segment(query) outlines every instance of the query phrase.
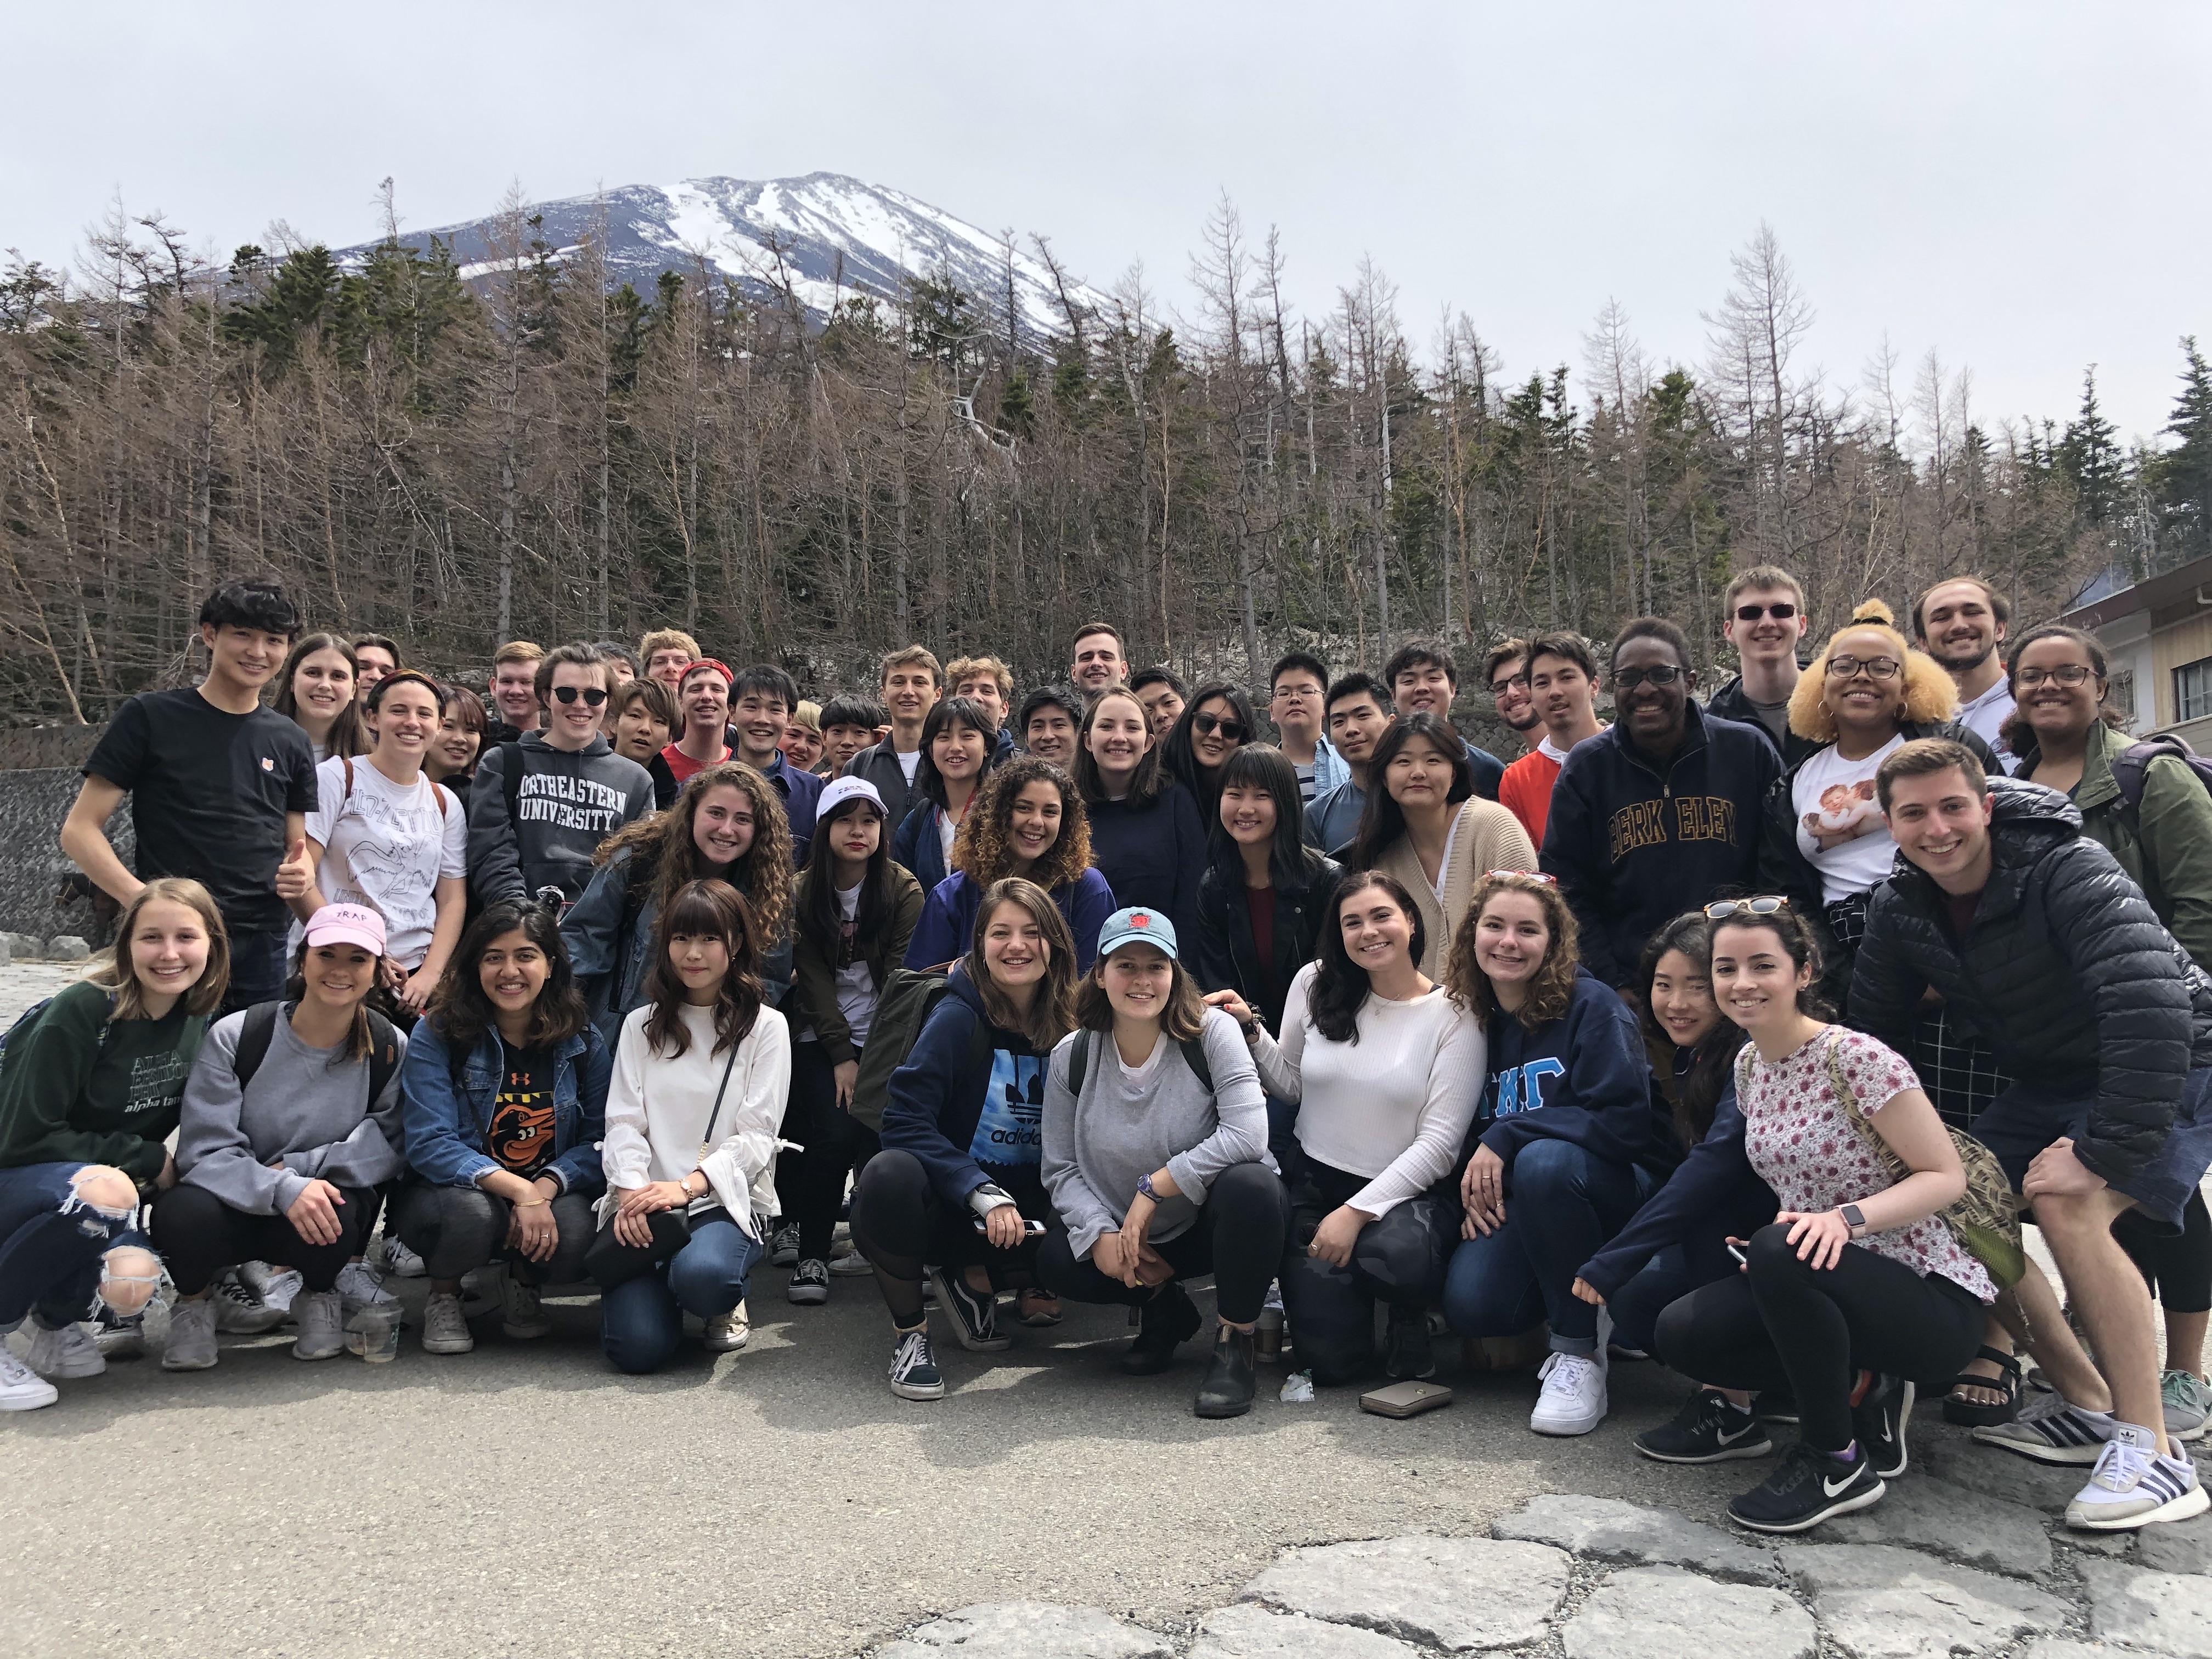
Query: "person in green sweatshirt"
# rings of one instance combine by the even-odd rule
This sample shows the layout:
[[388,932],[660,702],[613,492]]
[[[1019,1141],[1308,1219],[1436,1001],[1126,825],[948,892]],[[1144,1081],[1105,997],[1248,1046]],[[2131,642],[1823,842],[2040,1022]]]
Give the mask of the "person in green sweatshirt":
[[196,880],[162,877],[143,884],[119,916],[111,960],[25,1014],[0,1042],[0,1334],[31,1319],[28,1364],[0,1345],[0,1410],[29,1410],[52,1404],[58,1395],[49,1378],[85,1378],[105,1370],[105,1358],[80,1325],[99,1300],[121,1316],[140,1313],[160,1284],[161,1263],[136,1224],[139,1204],[149,1192],[174,1186],[178,1170],[163,1143],[179,1124],[181,1098],[210,1014],[220,1006],[228,982],[228,938],[212,896]]

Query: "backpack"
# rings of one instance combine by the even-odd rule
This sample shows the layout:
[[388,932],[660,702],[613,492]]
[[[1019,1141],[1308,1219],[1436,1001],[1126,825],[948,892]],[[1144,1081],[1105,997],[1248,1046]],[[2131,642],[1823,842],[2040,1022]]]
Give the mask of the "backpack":
[[[1089,1028],[1080,1028],[1076,1033],[1068,1066],[1068,1087],[1071,1096],[1080,1097],[1093,1041],[1096,1034]],[[1200,1036],[1181,1040],[1177,1045],[1189,1067],[1209,1096],[1214,1092],[1214,1083]]]
[[[879,1133],[888,1103],[891,1075],[903,1064],[933,1010],[947,994],[949,975],[899,967],[890,970],[881,988],[859,1062],[850,1110],[853,1118]],[[970,1040],[969,1069],[989,1065],[990,1043],[988,1025],[979,1019]]]
[[[281,1000],[255,1005],[246,1012],[232,1064],[242,1093],[266,1055],[273,1038],[276,1023],[286,1006]],[[368,1013],[371,1036],[368,1103],[372,1110],[381,1097],[400,1061],[397,1028],[372,1009]]]
[[[354,775],[352,757],[340,757],[344,785],[341,805],[341,815],[345,802],[349,800],[354,787]],[[447,816],[447,789],[432,780],[431,783],[439,815],[441,820]],[[510,813],[514,806],[510,799]]]
[[2162,734],[2130,745],[2112,761],[2112,773],[2122,796],[2131,811],[2139,813],[2147,781],[2148,765],[2163,755],[2183,761],[2208,793],[2212,793],[2212,758],[2197,755],[2182,738],[2172,734]]

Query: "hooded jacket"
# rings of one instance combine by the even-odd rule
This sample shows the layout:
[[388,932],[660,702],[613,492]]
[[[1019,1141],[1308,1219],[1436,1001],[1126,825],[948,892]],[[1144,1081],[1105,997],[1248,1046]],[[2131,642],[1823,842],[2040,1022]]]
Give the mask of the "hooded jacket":
[[[1742,675],[1733,676],[1712,694],[1705,707],[1710,715],[1747,725],[1772,736],[1743,689]],[[1785,720],[1784,734],[1780,747],[1784,764],[1792,769],[1823,746],[1819,741],[1801,736],[1789,728]]]
[[1270,1033],[1279,1034],[1289,988],[1302,967],[1315,959],[1329,899],[1343,872],[1336,861],[1316,854],[1302,881],[1285,881],[1279,873],[1272,889],[1273,952],[1265,974],[1259,961],[1241,861],[1209,866],[1199,884],[1195,927],[1185,946],[1188,967],[1203,992],[1234,989],[1260,1018]]
[[[858,1060],[860,1053],[837,998],[837,940],[816,939],[805,925],[816,882],[828,878],[811,866],[796,878],[791,912],[793,996],[789,1009],[795,1030],[811,1030],[823,1054],[832,1066]],[[874,937],[858,940],[859,959],[866,963],[877,991],[880,992],[891,969],[901,966],[924,903],[922,887],[908,870],[894,861],[888,866],[891,891],[887,923]]]
[[[949,1206],[966,1206],[977,1188],[988,1183],[1006,1184],[998,1170],[1027,1168],[1033,1177],[1041,1158],[1046,1055],[1037,1054],[1024,1035],[990,1026],[978,991],[963,966],[954,966],[945,994],[932,1009],[903,1065],[892,1073],[881,1132],[883,1148],[906,1151],[921,1164],[934,1189]],[[1002,1164],[977,1159],[974,1147],[989,1092],[996,1086],[1004,1097],[997,1103],[1012,1134],[1030,1136],[1024,1155],[1012,1156]]]
[[861,778],[873,784],[884,803],[889,826],[902,826],[915,803],[927,798],[908,782],[895,747],[895,738],[890,738],[857,751],[843,767],[842,775]]
[[1748,888],[1755,882],[1764,800],[1781,770],[1779,756],[1764,729],[1714,717],[1691,701],[1681,744],[1667,763],[1654,762],[1636,747],[1621,721],[1574,747],[1555,785],[1540,868],[1555,878],[1578,921],[1582,963],[1601,981],[1615,988],[1630,983],[1645,940],[1663,923],[1707,902],[1722,888]]
[[1486,1030],[1488,1071],[1473,1134],[1511,1168],[1521,1146],[1537,1139],[1565,1139],[1612,1164],[1669,1169],[1681,1155],[1670,1123],[1656,1100],[1637,1017],[1613,990],[1578,968],[1565,1013],[1531,1031],[1510,1012],[1492,1015]]
[[1850,1024],[1905,1052],[1923,989],[1930,986],[1989,1042],[2001,1070],[2046,1094],[2094,1101],[2086,1135],[2075,1145],[2079,1161],[2110,1183],[2138,1174],[2160,1151],[2191,1069],[2212,1064],[2212,982],[2191,963],[2112,854],[2081,833],[2080,811],[2056,792],[1992,775],[1991,874],[1963,939],[1954,937],[1943,890],[1907,861],[1874,890],[1850,991]]
[[[580,896],[592,876],[593,856],[601,842],[617,830],[654,809],[653,781],[642,766],[614,752],[604,736],[595,735],[587,747],[574,752],[557,749],[539,734],[530,734],[514,745],[498,745],[483,752],[470,796],[467,853],[471,887],[482,902],[527,899],[544,885],[557,886],[570,903]],[[509,814],[507,769],[511,756],[520,761],[514,818]]]
[[[926,970],[967,954],[971,943],[984,889],[963,872],[955,872],[927,893],[922,914],[907,951],[905,966]],[[1050,896],[1071,929],[1079,974],[1087,974],[1096,956],[1098,939],[1105,921],[1118,908],[1115,896],[1103,875],[1095,868],[1086,868],[1074,881],[1051,890]]]
[[1779,1207],[1771,1190],[1751,1166],[1745,1151],[1745,1125],[1731,1083],[1717,1105],[1711,1127],[1658,1191],[1640,1207],[1627,1225],[1579,1269],[1577,1275],[1609,1300],[1661,1250],[1680,1243],[1699,1230],[1749,1231],[1771,1218]]

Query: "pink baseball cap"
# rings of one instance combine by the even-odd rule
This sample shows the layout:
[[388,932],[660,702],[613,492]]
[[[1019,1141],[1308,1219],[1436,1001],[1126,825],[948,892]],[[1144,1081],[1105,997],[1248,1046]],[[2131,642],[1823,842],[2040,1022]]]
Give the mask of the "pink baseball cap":
[[376,911],[363,906],[341,903],[326,905],[318,909],[308,921],[304,930],[304,943],[310,946],[337,943],[356,945],[380,957],[386,953],[386,936],[384,921]]

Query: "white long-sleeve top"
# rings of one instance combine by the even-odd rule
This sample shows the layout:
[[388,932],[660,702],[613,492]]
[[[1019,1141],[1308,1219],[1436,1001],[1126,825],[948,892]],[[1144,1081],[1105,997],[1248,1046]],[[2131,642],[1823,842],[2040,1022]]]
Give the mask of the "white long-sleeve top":
[[[772,1176],[790,1082],[791,1046],[787,1024],[781,1012],[763,1006],[734,1056],[714,1050],[714,1008],[684,1006],[680,1014],[691,1041],[680,1056],[653,1051],[645,1033],[650,1006],[632,1010],[621,1027],[607,1097],[601,1162],[609,1190],[599,1206],[602,1218],[619,1201],[617,1191],[660,1181],[679,1181],[699,1169],[710,1182],[710,1194],[693,1202],[693,1212],[720,1205],[748,1235],[758,1237],[755,1216],[779,1214]],[[702,1159],[701,1147],[726,1064],[731,1069],[712,1147]]]
[[1370,993],[1355,1014],[1356,1042],[1339,1042],[1325,1037],[1313,1025],[1310,999],[1318,964],[1308,963],[1295,978],[1287,996],[1279,1041],[1260,1029],[1252,1046],[1260,1078],[1270,1095],[1299,1104],[1296,1136],[1309,1158],[1370,1180],[1349,1205],[1376,1217],[1424,1193],[1451,1170],[1479,1103],[1485,1079],[1486,1043],[1481,1026],[1439,986],[1412,1001],[1393,1001]]

